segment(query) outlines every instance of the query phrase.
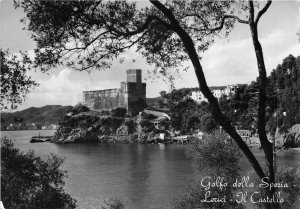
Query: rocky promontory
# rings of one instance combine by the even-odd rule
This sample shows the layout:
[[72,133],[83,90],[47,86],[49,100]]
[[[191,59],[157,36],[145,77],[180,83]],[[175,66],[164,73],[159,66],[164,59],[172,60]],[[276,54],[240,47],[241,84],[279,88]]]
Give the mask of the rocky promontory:
[[164,137],[164,142],[167,142],[169,134],[168,127],[168,121],[163,118],[160,119],[153,115],[141,112],[139,115],[132,117],[126,116],[126,109],[118,108],[111,111],[106,111],[98,112],[89,110],[88,108],[82,105],[77,105],[60,120],[59,127],[55,133],[51,141],[53,143],[87,143],[91,142],[110,143],[156,143],[162,141],[161,137],[162,133]]

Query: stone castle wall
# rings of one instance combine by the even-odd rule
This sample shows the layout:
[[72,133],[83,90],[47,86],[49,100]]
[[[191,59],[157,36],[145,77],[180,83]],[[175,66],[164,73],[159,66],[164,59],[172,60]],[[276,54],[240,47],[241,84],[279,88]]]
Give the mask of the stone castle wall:
[[84,96],[84,104],[88,107],[93,110],[99,111],[104,110],[110,110],[118,107],[127,108],[128,108],[128,102],[127,104],[126,97],[127,97],[126,93],[121,91],[121,89],[105,89],[107,90],[87,91],[83,92]]

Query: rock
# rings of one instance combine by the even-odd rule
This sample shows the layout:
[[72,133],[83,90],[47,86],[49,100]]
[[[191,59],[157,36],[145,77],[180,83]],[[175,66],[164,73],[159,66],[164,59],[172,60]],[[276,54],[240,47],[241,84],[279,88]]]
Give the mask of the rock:
[[276,146],[281,146],[285,148],[295,148],[300,147],[300,124],[296,124],[292,126],[286,133],[280,134],[278,130],[276,130],[275,136],[276,142]]
[[46,141],[36,138],[32,138],[30,141],[30,143],[41,143]]
[[52,139],[53,138],[48,138],[44,141],[46,142],[50,142]]

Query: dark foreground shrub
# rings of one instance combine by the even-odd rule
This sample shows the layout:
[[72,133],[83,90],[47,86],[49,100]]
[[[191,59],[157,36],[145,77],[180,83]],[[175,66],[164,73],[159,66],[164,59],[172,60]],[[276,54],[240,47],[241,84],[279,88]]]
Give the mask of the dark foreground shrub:
[[63,188],[64,184],[63,178],[66,177],[66,171],[58,169],[63,162],[62,159],[52,154],[45,162],[32,151],[25,153],[14,147],[12,142],[5,138],[1,140],[1,189],[2,201],[6,209],[72,209],[76,207],[76,200],[72,198],[69,194],[66,194]]
[[111,112],[111,116],[114,117],[119,117],[123,118],[125,117],[127,113],[127,109],[125,108],[117,107],[119,108],[112,109]]
[[75,106],[71,111],[73,114],[77,114],[82,112],[86,112],[90,110],[88,107],[82,104],[79,104]]
[[[196,138],[192,140],[192,143],[189,147],[187,153],[188,157],[192,159],[196,169],[196,180],[178,195],[174,200],[173,205],[173,209],[218,209],[228,208],[241,209],[246,208],[242,205],[233,200],[236,193],[240,189],[233,186],[234,180],[241,178],[239,173],[240,169],[238,164],[241,157],[241,153],[236,144],[224,134],[216,132],[211,134],[205,134],[202,139]],[[224,187],[208,187],[209,184],[218,181],[218,179],[224,179],[223,183],[227,183],[228,185]],[[218,201],[214,202],[212,198],[218,198]]]
[[[300,169],[296,167],[292,166],[281,166],[276,170],[275,177],[275,183],[277,183],[277,187],[275,191],[274,197],[279,200],[283,200],[282,202],[278,202],[277,208],[284,209],[288,209],[295,208],[296,203],[300,196],[300,191],[299,187],[300,183]],[[257,178],[257,176],[253,173],[251,173],[252,183],[253,181],[255,186],[251,192],[256,192],[255,196],[253,196],[253,200],[258,203],[254,203],[255,208],[262,209],[266,208],[266,204],[259,201],[266,199],[267,195],[266,190],[269,190],[269,187],[266,188],[258,186],[263,183],[261,179]]]

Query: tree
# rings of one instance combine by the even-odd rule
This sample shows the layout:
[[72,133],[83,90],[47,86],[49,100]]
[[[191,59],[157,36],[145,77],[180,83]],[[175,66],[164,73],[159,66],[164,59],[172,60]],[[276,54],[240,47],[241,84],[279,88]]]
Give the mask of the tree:
[[30,70],[28,63],[30,65],[30,60],[26,54],[24,53],[21,54],[22,58],[20,59],[15,55],[10,55],[8,50],[4,50],[0,49],[0,59],[1,65],[0,70],[1,68],[0,80],[1,94],[0,109],[7,109],[9,108],[14,109],[24,100],[27,93],[29,93],[29,90],[37,85],[37,83],[31,79],[31,77],[25,74]]
[[[271,5],[272,1],[270,0],[260,9],[250,0],[247,5],[233,1],[200,1],[196,0],[184,1],[175,0],[162,3],[156,0],[150,0],[151,6],[143,8],[138,8],[135,3],[123,1],[96,1],[40,1],[24,0],[16,4],[24,9],[27,18],[23,19],[27,26],[27,30],[31,31],[33,39],[37,42],[35,65],[44,70],[63,64],[81,70],[90,70],[94,68],[106,68],[110,66],[112,58],[116,57],[126,50],[134,46],[146,59],[148,63],[156,66],[155,70],[167,76],[170,69],[180,70],[184,61],[190,60],[194,69],[202,93],[208,100],[213,117],[235,141],[243,152],[260,178],[268,177],[270,183],[274,183],[274,175],[273,144],[268,140],[265,127],[266,123],[265,117],[266,111],[266,92],[267,80],[262,47],[259,41],[257,27],[260,19]],[[217,100],[208,87],[201,63],[200,53],[206,50],[213,41],[214,36],[222,30],[225,35],[229,33],[235,22],[249,25],[259,73],[258,112],[257,119],[258,135],[265,155],[268,173],[264,172],[262,167],[241,137],[221,110]],[[246,11],[248,20],[244,20],[234,14],[237,7],[239,11]],[[272,190],[268,195],[272,195],[276,191]],[[274,207],[271,203],[267,207]]]
[[52,209],[71,209],[76,207],[76,201],[63,190],[64,183],[63,178],[66,177],[66,171],[58,169],[64,160],[53,155],[45,161],[35,155],[32,151],[25,153],[22,152],[13,146],[12,142],[5,138],[1,140],[1,141],[1,198],[6,209],[39,209],[43,208]]

